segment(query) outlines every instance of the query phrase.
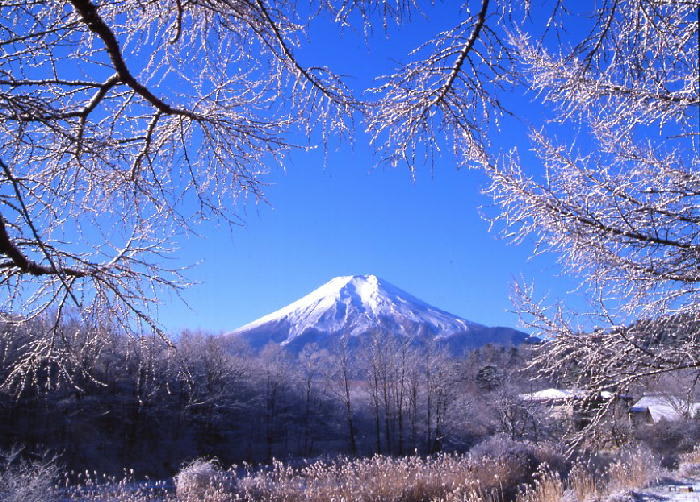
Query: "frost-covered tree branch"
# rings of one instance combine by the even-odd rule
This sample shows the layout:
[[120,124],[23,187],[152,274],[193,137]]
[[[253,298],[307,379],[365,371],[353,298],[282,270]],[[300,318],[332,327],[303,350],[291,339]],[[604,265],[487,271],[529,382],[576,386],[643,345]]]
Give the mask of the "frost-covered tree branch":
[[405,65],[395,73],[381,78],[381,85],[373,91],[381,97],[369,110],[368,128],[373,143],[379,150],[384,160],[394,164],[405,161],[412,169],[417,161],[417,147],[428,155],[442,146],[444,137],[463,162],[483,161],[487,141],[486,136],[488,123],[494,121],[503,110],[497,95],[501,86],[511,79],[511,63],[508,49],[495,29],[489,25],[489,19],[499,19],[498,8],[486,0],[482,0],[476,13],[469,13],[464,21],[413,51],[412,56],[427,55],[423,58]]
[[[596,13],[593,31],[569,52],[555,53],[526,34],[515,34],[510,40],[529,85],[546,104],[553,104],[557,121],[581,130],[580,140],[563,146],[542,128],[531,132],[532,145],[544,171],[525,165],[516,151],[486,165],[492,181],[489,191],[499,209],[498,219],[506,236],[520,243],[534,237],[537,252],[548,250],[558,254],[566,270],[579,279],[591,299],[589,312],[574,312],[562,304],[552,306],[535,298],[531,287],[516,287],[516,307],[528,327],[546,340],[536,362],[547,376],[568,377],[572,383],[591,391],[591,397],[603,390],[626,393],[641,381],[671,372],[700,369],[700,191],[699,138],[700,79],[698,28],[700,5],[696,2],[660,2],[641,0],[603,3]],[[590,439],[603,418],[603,409],[577,439]]]
[[[213,218],[237,224],[236,203],[243,198],[262,199],[261,178],[270,164],[280,161],[291,146],[284,136],[294,125],[311,133],[318,125],[327,137],[332,131],[345,132],[357,104],[341,80],[326,69],[305,67],[292,52],[303,26],[290,20],[297,16],[294,6],[272,7],[261,1],[123,1],[106,3],[85,0],[0,4],[0,242],[0,283],[4,288],[1,322],[7,326],[45,316],[60,317],[75,309],[88,319],[118,322],[124,331],[160,330],[153,308],[167,289],[176,293],[188,285],[182,266],[168,267],[174,238],[191,233],[199,222]],[[39,370],[54,344],[50,343],[23,362],[13,375]]]

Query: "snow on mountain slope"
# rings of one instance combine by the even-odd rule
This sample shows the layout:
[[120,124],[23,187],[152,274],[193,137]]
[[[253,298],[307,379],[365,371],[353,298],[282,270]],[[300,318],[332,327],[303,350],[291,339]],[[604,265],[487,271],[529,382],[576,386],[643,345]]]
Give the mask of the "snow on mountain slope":
[[271,341],[298,351],[305,345],[312,342],[325,346],[342,336],[359,337],[377,330],[421,341],[430,338],[460,346],[465,345],[454,337],[469,338],[466,345],[477,346],[487,343],[520,343],[527,335],[508,328],[490,328],[460,318],[429,305],[374,275],[357,275],[336,277],[312,292],[287,306],[248,324],[229,334],[246,340],[255,348],[260,348]]

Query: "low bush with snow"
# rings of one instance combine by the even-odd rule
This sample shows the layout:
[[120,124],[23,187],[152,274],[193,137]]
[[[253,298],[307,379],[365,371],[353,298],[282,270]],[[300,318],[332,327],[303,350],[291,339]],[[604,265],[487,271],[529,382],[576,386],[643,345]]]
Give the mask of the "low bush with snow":
[[30,460],[21,457],[22,449],[15,449],[11,451],[0,452],[0,500],[4,502],[45,502],[55,497],[57,492],[55,484],[59,474],[59,469],[54,458],[45,454]]
[[192,502],[204,501],[213,502],[228,500],[227,494],[233,490],[233,473],[220,469],[215,461],[202,459],[197,459],[183,467],[178,474],[174,477],[175,491],[176,496],[179,501]]

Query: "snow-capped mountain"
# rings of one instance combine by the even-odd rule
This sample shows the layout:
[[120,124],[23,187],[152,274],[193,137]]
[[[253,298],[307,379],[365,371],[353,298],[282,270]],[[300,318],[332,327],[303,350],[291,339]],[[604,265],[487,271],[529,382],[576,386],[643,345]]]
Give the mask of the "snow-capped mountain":
[[243,338],[254,348],[259,349],[271,342],[278,343],[294,351],[299,351],[307,343],[316,343],[321,346],[328,346],[346,336],[354,343],[373,333],[386,333],[396,336],[407,337],[418,344],[433,339],[448,346],[454,353],[488,343],[517,344],[530,341],[527,334],[508,328],[491,328],[463,319],[431,306],[374,275],[337,276],[307,295],[285,307],[252,322],[232,332],[229,336]]

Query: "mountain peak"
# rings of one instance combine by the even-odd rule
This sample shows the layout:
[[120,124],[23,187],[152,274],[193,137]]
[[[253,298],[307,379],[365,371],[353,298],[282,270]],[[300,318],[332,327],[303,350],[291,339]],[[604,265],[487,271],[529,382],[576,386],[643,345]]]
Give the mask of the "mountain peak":
[[382,280],[373,274],[361,274],[359,275],[354,275],[350,276],[351,281],[358,282],[364,282],[374,284],[378,283]]
[[384,282],[374,274],[362,274],[358,275],[340,276],[333,278],[313,292],[324,290],[323,292],[339,290],[347,286],[358,288],[363,288],[367,289],[378,290],[379,284]]
[[[408,297],[417,302],[423,303],[372,274],[341,276],[333,278],[310,293],[285,307],[258,319],[240,328],[236,332],[247,330],[267,323],[288,320],[295,323],[291,330],[294,335],[314,326],[322,317],[326,317],[330,309],[334,309],[336,314],[347,313],[349,305],[365,314],[370,312],[376,314],[382,306],[393,302],[397,296],[396,292],[403,293],[398,295]],[[334,315],[334,319],[338,320],[338,315]]]
[[357,337],[380,329],[384,332],[412,339],[428,336],[436,340],[448,338],[456,334],[472,334],[490,329],[441,310],[428,304],[373,274],[364,274],[335,277],[298,300],[278,310],[260,318],[234,331],[231,335],[244,337],[254,346],[259,348],[271,341],[286,346],[300,348],[307,343],[330,344],[335,339],[346,336]]

